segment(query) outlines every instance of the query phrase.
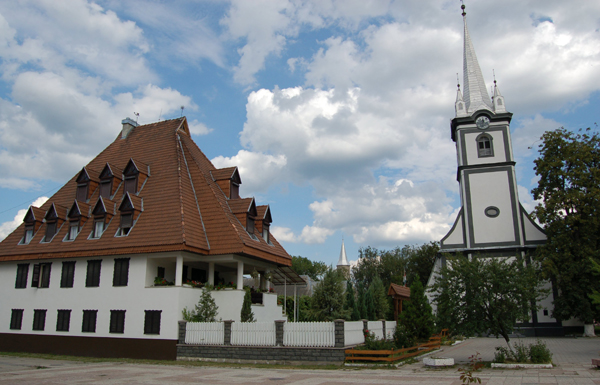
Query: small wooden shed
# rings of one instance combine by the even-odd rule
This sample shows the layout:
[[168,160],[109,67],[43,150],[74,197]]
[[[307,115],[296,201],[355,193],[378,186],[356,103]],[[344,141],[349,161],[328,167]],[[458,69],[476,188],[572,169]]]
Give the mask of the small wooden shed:
[[402,305],[404,300],[410,300],[410,288],[405,286],[398,285],[391,282],[388,292],[388,296],[392,296],[394,304],[394,317],[396,321],[398,321],[398,317],[402,310]]

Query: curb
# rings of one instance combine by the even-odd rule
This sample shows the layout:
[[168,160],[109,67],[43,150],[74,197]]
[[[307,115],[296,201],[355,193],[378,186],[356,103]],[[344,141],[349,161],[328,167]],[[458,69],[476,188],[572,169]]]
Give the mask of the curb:
[[537,364],[517,363],[513,364],[499,363],[492,363],[491,366],[493,368],[519,369],[521,368],[530,369],[552,369],[554,365],[550,364]]

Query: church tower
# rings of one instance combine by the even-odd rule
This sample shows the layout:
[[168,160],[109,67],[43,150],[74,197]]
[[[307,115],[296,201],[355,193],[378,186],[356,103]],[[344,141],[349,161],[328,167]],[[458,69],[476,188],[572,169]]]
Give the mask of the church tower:
[[[463,75],[464,88],[462,93],[459,84],[455,104],[455,116],[451,121],[451,137],[456,145],[458,166],[457,171],[461,202],[461,208],[453,226],[440,243],[440,254],[436,260],[428,284],[429,288],[433,285],[442,267],[446,265],[446,254],[470,257],[478,254],[487,257],[527,257],[527,252],[546,242],[546,234],[531,218],[519,202],[514,158],[511,142],[510,126],[512,114],[506,110],[505,101],[494,79],[493,95],[490,99],[467,26],[465,6],[461,5],[464,26]],[[532,312],[530,320],[518,324],[521,333],[538,336],[562,335],[565,324],[551,317],[553,295],[552,291],[549,296],[538,303],[541,308]],[[434,293],[427,291],[430,300]]]
[[464,28],[463,72],[464,94],[458,87],[455,105],[455,116],[451,123],[451,138],[456,144],[458,165],[457,176],[460,187],[461,209],[455,222],[449,233],[441,241],[441,252],[472,254],[477,253],[508,256],[523,252],[545,242],[546,237],[543,231],[529,216],[519,202],[515,169],[515,163],[511,145],[510,126],[512,114],[506,110],[503,97],[494,79],[493,98],[489,96],[467,26],[465,7],[462,4]]
[[347,259],[347,258],[344,241],[342,238],[342,244],[340,254],[337,265],[337,269],[342,272],[342,273],[346,279],[350,279],[350,273],[351,267]]

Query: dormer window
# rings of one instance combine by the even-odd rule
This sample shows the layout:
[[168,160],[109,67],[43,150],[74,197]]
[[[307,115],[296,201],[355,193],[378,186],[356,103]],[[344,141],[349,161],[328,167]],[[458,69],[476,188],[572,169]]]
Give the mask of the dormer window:
[[237,167],[229,167],[227,168],[212,170],[211,173],[213,179],[221,189],[225,195],[229,199],[240,199],[239,191],[239,187],[242,182],[241,181]]
[[76,199],[67,214],[69,222],[69,229],[63,241],[72,241],[76,238],[88,217],[89,206],[87,204],[79,202]]
[[257,229],[261,234],[263,239],[267,244],[272,245],[270,239],[270,224],[272,223],[272,219],[269,206],[265,205],[263,206],[257,206]]
[[92,187],[96,188],[95,187],[97,184],[97,180],[95,181],[93,187],[92,184],[92,180],[89,175],[85,167],[84,167],[79,174],[76,180],[77,186],[76,195],[76,199],[79,201],[86,202],[89,198],[92,191]]
[[122,171],[111,165],[107,163],[100,174],[100,186],[99,188],[100,192],[100,196],[106,199],[110,199],[112,195],[113,195],[121,180]]
[[30,206],[23,220],[25,225],[24,235],[19,244],[29,244],[33,238],[36,232],[42,224],[43,212],[41,209],[33,206]]
[[51,242],[63,222],[66,215],[66,209],[59,206],[57,206],[53,203],[45,215],[46,225],[45,238],[44,236],[43,242]]
[[76,221],[70,221],[69,226],[68,240],[74,240],[77,236],[80,229],[79,222],[78,220]]
[[120,222],[119,229],[116,235],[119,236],[127,236],[130,232],[135,223],[135,218],[142,209],[142,199],[136,196],[126,193],[120,206],[119,205],[120,218]]
[[493,152],[492,137],[486,134],[481,134],[483,135],[478,136],[476,140],[477,141],[478,157],[492,157],[494,156]]
[[135,163],[131,158],[124,171],[124,193],[137,194],[138,192],[139,180],[139,176],[140,172]]
[[231,185],[230,189],[231,189],[230,195],[230,199],[238,199],[240,198],[239,191],[239,184],[235,183],[236,182],[231,181]]
[[247,216],[246,225],[246,229],[248,233],[252,235],[254,234],[255,226],[254,218]]
[[111,201],[100,197],[94,208],[92,212],[94,224],[92,232],[90,235],[90,238],[95,239],[100,238],[105,230],[114,210],[114,203]]
[[108,179],[104,180],[100,180],[100,196],[106,198],[110,199],[112,190],[112,179]]

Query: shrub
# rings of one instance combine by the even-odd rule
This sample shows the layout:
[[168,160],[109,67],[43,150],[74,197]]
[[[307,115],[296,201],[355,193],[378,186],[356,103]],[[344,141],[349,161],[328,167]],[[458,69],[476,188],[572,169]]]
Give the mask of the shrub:
[[410,333],[408,331],[402,324],[398,324],[395,331],[394,336],[394,343],[397,349],[401,349],[405,347],[410,347],[415,345],[415,340],[414,336]]
[[195,309],[190,311],[187,307],[182,310],[182,315],[183,319],[189,322],[215,322],[216,317],[218,310],[218,308],[210,292],[210,285],[204,288],[197,305],[195,305]]
[[514,344],[514,357],[513,357],[516,362],[519,362],[524,363],[528,361],[529,357],[530,347],[518,342]]
[[384,339],[379,339],[375,336],[373,332],[368,332],[368,330],[365,334],[365,350],[390,350],[394,348],[394,342],[390,340]]
[[532,363],[551,363],[552,359],[552,354],[549,350],[544,342],[540,340],[536,340],[538,341],[534,344],[530,344],[530,359]]
[[499,363],[505,363],[512,355],[510,351],[505,347],[496,347],[495,349],[496,351],[494,357],[494,361],[492,362]]
[[251,294],[250,289],[245,289],[245,293],[243,301],[242,309],[241,310],[241,322],[255,322],[254,315],[254,314],[251,307],[252,302],[251,299]]

